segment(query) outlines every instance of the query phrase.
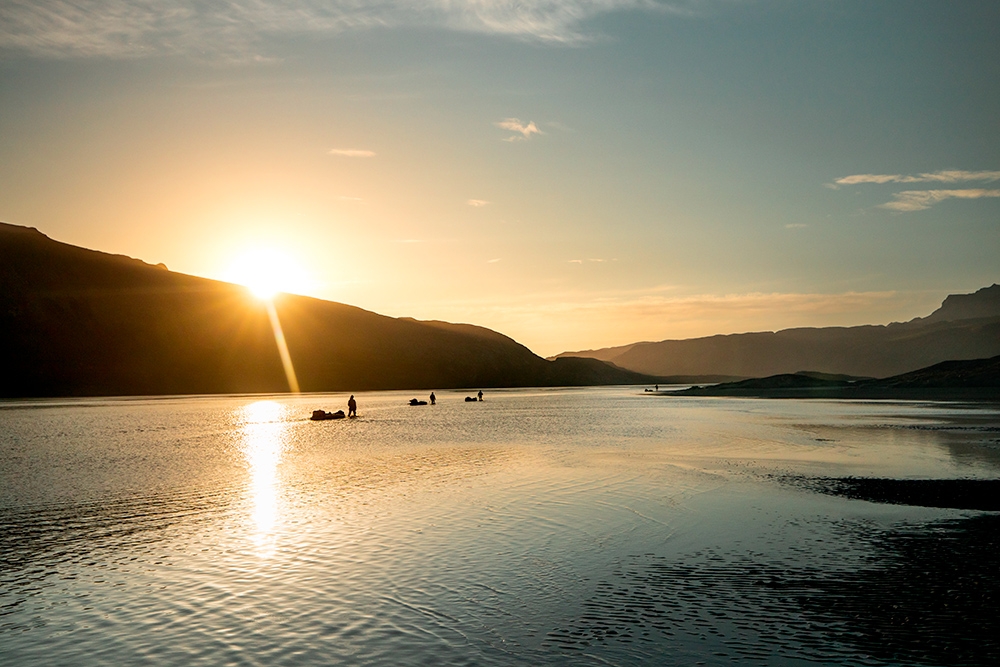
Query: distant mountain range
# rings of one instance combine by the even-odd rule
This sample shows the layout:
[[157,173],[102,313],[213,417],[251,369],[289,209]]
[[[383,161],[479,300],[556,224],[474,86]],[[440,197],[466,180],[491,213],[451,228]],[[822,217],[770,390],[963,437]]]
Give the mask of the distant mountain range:
[[785,374],[706,386],[696,386],[678,391],[663,391],[664,395],[784,398],[918,399],[1000,399],[1000,356],[986,359],[945,361],[922,369],[882,379],[844,380],[804,373]]
[[[0,397],[283,392],[289,388],[265,305],[241,286],[185,275],[123,256],[107,254],[53,241],[35,229],[0,223]],[[274,302],[302,391],[354,391],[378,389],[425,389],[651,383],[655,379],[593,359],[544,360],[508,337],[481,327],[386,317],[351,306],[301,296],[279,295]]]
[[693,339],[644,342],[618,347],[563,353],[552,358],[590,358],[610,362],[622,368],[657,376],[673,376],[680,382],[703,382],[794,373],[804,371],[867,377],[887,377],[926,367],[945,360],[978,359],[1000,355],[1000,285],[995,284],[970,294],[948,296],[939,308],[927,317],[881,326],[797,328],[778,331],[713,336]]

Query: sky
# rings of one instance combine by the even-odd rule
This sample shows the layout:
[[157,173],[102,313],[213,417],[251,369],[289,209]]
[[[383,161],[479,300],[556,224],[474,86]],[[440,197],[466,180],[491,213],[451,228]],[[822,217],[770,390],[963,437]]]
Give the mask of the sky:
[[878,324],[926,315],[948,294],[970,292],[1000,279],[1000,3],[944,0],[681,0],[384,0],[4,0],[0,5],[0,221],[35,227],[56,240],[164,264],[176,271],[230,281],[275,274],[285,289],[390,315],[473,323],[505,333],[542,355],[651,340],[807,326]]

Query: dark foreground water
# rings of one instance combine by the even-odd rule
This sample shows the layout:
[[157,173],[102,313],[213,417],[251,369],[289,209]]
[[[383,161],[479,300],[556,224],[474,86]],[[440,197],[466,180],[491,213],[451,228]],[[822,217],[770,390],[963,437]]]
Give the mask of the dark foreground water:
[[652,397],[635,388],[489,391],[484,403],[466,404],[461,393],[440,392],[437,406],[407,407],[404,393],[359,394],[359,419],[310,423],[310,410],[343,408],[347,395],[288,397],[212,397],[0,403],[0,663],[7,665],[439,665],[996,664],[1000,659],[1000,520],[997,513],[869,502],[816,491],[812,478],[1000,478],[1000,416],[995,407],[949,404]]

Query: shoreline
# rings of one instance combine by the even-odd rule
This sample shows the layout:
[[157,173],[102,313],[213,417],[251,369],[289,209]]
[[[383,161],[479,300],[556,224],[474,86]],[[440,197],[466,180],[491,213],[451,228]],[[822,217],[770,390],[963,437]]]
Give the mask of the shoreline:
[[787,399],[847,399],[870,400],[910,400],[1000,402],[1000,387],[940,388],[892,388],[862,387],[813,387],[791,388],[744,388],[712,386],[672,391],[649,392],[649,395],[677,397],[723,397],[746,398]]

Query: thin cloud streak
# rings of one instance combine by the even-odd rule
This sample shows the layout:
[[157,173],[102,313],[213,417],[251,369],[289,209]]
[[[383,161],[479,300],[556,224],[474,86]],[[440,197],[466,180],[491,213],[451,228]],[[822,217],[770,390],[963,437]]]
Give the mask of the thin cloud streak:
[[346,157],[352,157],[369,158],[377,155],[374,151],[362,149],[334,149],[330,150],[327,154]]
[[993,198],[1000,197],[1000,190],[994,189],[962,189],[958,190],[926,190],[904,191],[893,195],[894,201],[889,202],[879,205],[880,208],[902,212],[908,212],[924,210],[944,200],[953,198],[966,199]]
[[[988,170],[977,171],[957,170],[943,170],[935,172],[924,173],[913,175],[891,174],[856,174],[839,178],[825,186],[835,189],[847,185],[896,183],[900,184],[931,183],[993,182],[1000,180],[1000,171]],[[925,210],[942,201],[955,198],[962,199],[974,199],[1000,197],[1000,190],[977,188],[945,189],[911,190],[894,193],[892,201],[878,205],[878,208],[900,212],[911,212]]]
[[574,133],[575,131],[573,128],[569,127],[562,123],[557,121],[550,121],[544,124],[547,126],[563,132]]
[[299,34],[336,34],[351,30],[402,27],[437,27],[464,32],[485,33],[546,42],[572,44],[589,40],[581,26],[592,18],[616,11],[637,10],[690,15],[707,0],[434,0],[420,2],[413,0],[220,0],[7,0],[0,4],[0,49],[42,57],[136,57],[179,54],[247,60],[258,59],[269,37]]
[[972,181],[983,181],[990,182],[1000,180],[1000,171],[981,171],[944,170],[935,172],[912,175],[888,174],[857,174],[840,178],[833,181],[837,185],[875,184],[896,183],[954,183]]
[[469,206],[479,208],[487,205],[492,202],[485,200],[474,199],[470,199],[465,202]]

